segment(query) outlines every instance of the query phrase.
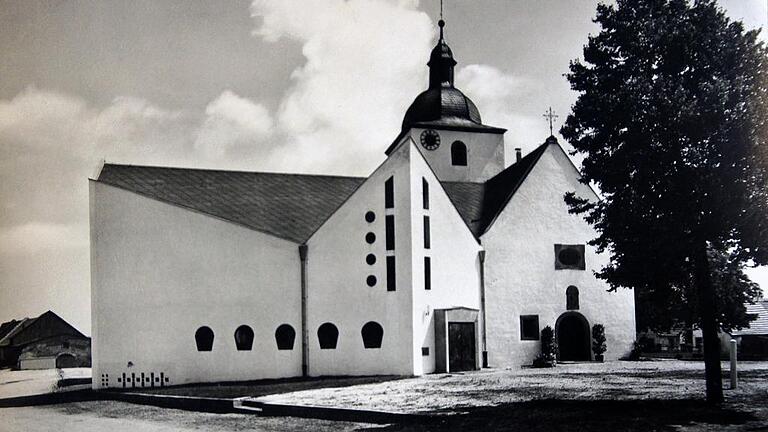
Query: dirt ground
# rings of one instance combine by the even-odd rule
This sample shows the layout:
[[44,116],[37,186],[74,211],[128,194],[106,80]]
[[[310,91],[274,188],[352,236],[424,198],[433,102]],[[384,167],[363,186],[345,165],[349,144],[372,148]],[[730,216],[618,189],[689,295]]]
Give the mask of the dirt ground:
[[[454,374],[437,374],[414,378],[339,388],[326,388],[271,395],[257,398],[261,401],[278,403],[383,410],[410,413],[496,406],[506,404],[552,399],[576,401],[643,401],[693,400],[704,399],[705,390],[703,362],[668,360],[657,361],[561,364],[554,368],[544,369],[523,368],[509,369],[494,369]],[[734,403],[759,396],[768,397],[768,362],[741,362],[739,371],[740,385],[737,390],[726,390],[726,397]],[[728,364],[723,362],[724,387],[728,388]]]
[[243,414],[212,414],[159,408],[112,401],[96,401],[34,407],[12,408],[0,408],[0,432],[62,431],[85,432],[178,432],[197,431],[208,432],[253,431],[287,432],[292,431],[313,431],[322,432],[359,430],[366,428],[370,425],[296,418],[274,418]]
[[[347,387],[320,388],[266,396],[258,399],[282,403],[361,408],[406,412],[428,412],[440,414],[437,419],[426,423],[410,423],[391,425],[374,425],[282,417],[270,418],[244,414],[210,414],[173,410],[108,401],[72,403],[38,407],[0,409],[0,431],[26,431],[73,430],[86,432],[107,430],[111,432],[134,431],[144,432],[187,431],[299,431],[399,431],[476,430],[555,431],[768,431],[768,362],[741,362],[739,389],[728,390],[727,368],[724,373],[727,402],[718,409],[704,405],[703,363],[669,360],[649,362],[621,362],[560,365],[554,369],[485,370],[461,374],[444,374],[355,385],[341,379],[337,384]],[[326,380],[323,385],[333,385],[333,380]]]

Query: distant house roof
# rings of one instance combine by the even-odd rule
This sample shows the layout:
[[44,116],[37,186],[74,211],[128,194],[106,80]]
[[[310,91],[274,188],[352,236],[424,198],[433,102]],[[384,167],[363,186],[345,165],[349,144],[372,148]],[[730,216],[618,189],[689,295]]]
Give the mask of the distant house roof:
[[86,338],[83,334],[56,314],[49,310],[37,317],[33,318],[26,318],[16,321],[18,324],[0,338],[0,346],[6,346],[21,345],[53,336],[60,335],[71,335]]
[[757,319],[749,323],[749,328],[745,328],[740,330],[735,330],[730,333],[734,336],[757,335],[768,336],[768,301],[764,300],[755,303],[746,305],[747,313],[752,314],[758,314]]
[[2,324],[11,324],[0,338],[0,346],[10,345],[11,338],[12,338],[27,326],[32,323],[36,319],[24,318],[20,320],[13,320],[7,323]]
[[[134,192],[154,199],[194,210],[284,239],[298,243],[304,243],[366,179],[361,177],[351,177],[213,170],[105,164],[98,178],[98,182]],[[442,182],[446,193],[474,235],[478,237],[485,232],[515,193],[550,142],[548,141],[529,154],[484,183],[456,182]]]
[[17,320],[13,319],[13,320],[5,322],[1,324],[0,325],[0,340],[2,340],[8,333],[16,328],[16,326],[23,320]]

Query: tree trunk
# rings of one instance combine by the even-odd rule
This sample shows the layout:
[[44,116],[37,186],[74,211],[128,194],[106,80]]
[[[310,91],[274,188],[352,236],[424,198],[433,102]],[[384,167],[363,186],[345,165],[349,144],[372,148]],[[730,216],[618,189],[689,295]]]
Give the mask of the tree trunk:
[[706,401],[711,404],[719,404],[723,402],[723,394],[720,357],[720,343],[717,332],[718,327],[716,318],[715,293],[712,284],[707,253],[706,243],[698,253],[696,268],[699,299],[699,307],[701,315],[701,327],[703,335],[703,342],[706,384]]

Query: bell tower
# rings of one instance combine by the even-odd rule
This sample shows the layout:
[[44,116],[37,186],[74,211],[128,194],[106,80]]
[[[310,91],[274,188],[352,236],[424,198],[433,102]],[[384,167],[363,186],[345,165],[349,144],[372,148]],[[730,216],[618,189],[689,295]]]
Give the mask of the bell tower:
[[406,112],[403,120],[401,132],[386,152],[387,156],[401,143],[409,138],[413,140],[439,179],[445,181],[483,182],[504,169],[504,146],[503,135],[506,129],[483,125],[477,106],[454,85],[454,70],[457,63],[450,48],[446,42],[444,33],[445,21],[441,18],[438,23],[439,29],[439,38],[431,53],[427,65],[429,69],[429,88],[418,95]]

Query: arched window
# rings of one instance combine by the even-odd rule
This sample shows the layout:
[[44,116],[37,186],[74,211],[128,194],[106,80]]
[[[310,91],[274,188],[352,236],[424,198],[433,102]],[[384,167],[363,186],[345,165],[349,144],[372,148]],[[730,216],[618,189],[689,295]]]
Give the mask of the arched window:
[[195,334],[195,339],[198,351],[212,351],[212,349],[214,338],[214,333],[207,325],[202,327],[198,328]]
[[330,323],[324,323],[319,327],[317,332],[319,341],[320,349],[335,349],[337,345],[338,337],[339,333],[337,328],[334,324]]
[[457,166],[467,166],[467,149],[465,144],[461,141],[455,141],[451,147],[451,153],[452,165]]
[[238,351],[249,351],[252,349],[254,337],[254,332],[249,326],[245,325],[240,325],[236,330],[234,335],[236,347]]
[[293,349],[296,333],[293,327],[287,324],[282,324],[276,329],[275,334],[275,338],[278,350],[291,350]]
[[363,341],[364,347],[367,349],[376,348],[380,348],[382,344],[383,334],[383,329],[381,325],[376,322],[371,321],[365,324],[362,328],[361,333]]
[[577,287],[573,286],[569,286],[566,291],[566,306],[567,310],[579,310],[579,292]]

